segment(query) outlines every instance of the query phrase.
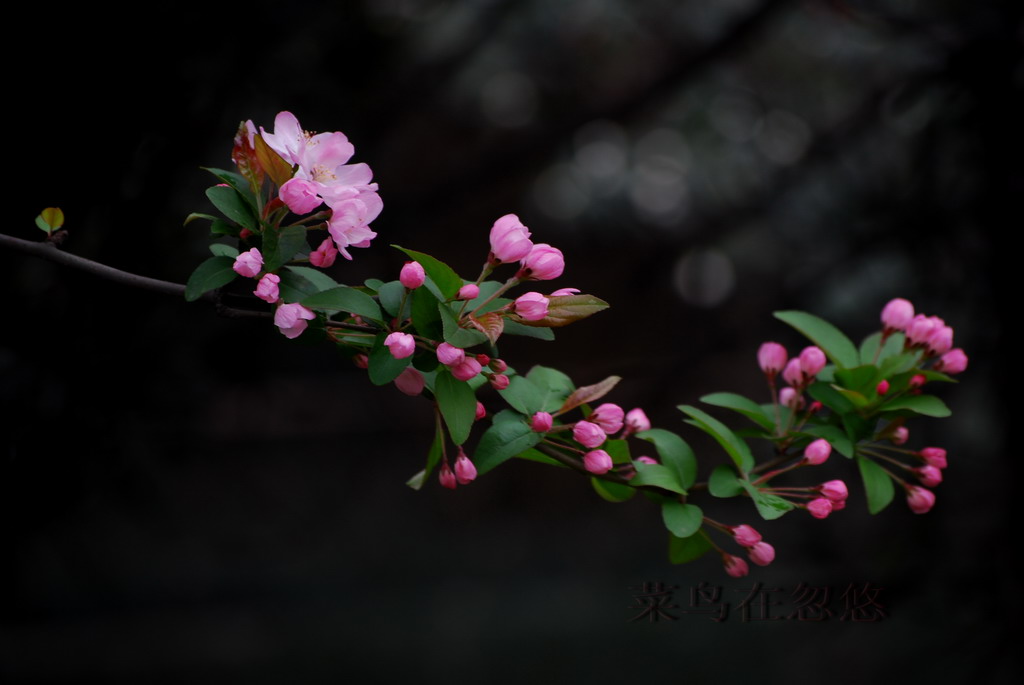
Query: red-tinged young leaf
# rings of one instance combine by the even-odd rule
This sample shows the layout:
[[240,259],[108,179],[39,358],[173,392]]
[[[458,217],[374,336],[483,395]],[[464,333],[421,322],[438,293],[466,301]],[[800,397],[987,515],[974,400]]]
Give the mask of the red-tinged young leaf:
[[611,376],[594,385],[580,387],[571,393],[557,413],[560,414],[567,412],[581,405],[596,401],[609,393],[622,378],[618,376]]
[[482,315],[478,318],[471,315],[468,318],[471,324],[485,335],[492,345],[496,344],[504,329],[505,318],[495,311]]
[[249,133],[245,122],[241,122],[235,137],[231,157],[241,175],[249,181],[252,192],[257,195],[263,182],[264,174],[263,169],[259,162],[254,145],[249,143]]
[[542,319],[535,321],[520,320],[519,323],[527,326],[548,328],[561,327],[588,317],[609,307],[608,303],[591,295],[579,294],[578,295],[549,297],[548,314]]
[[284,159],[265,142],[260,134],[256,134],[254,138],[255,154],[259,164],[270,179],[279,188],[293,177],[293,169]]

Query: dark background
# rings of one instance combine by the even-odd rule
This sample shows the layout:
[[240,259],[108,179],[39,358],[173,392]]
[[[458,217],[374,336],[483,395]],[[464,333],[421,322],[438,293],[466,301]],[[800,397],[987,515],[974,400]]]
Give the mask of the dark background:
[[[500,1],[389,1],[295,5],[209,3],[200,12],[155,5],[135,15],[37,7],[6,46],[8,235],[41,238],[31,221],[47,205],[67,214],[67,251],[140,274],[183,283],[206,254],[205,225],[181,226],[189,211],[207,211],[205,166],[228,166],[232,135],[245,118],[270,128],[276,111],[291,110],[308,130],[343,130],[373,169],[385,204],[374,245],[332,271],[344,283],[397,273],[403,260],[390,242],[434,253],[468,277],[478,272],[491,222],[509,211],[567,256],[567,271],[551,287],[576,287],[609,300],[613,309],[560,332],[556,343],[522,340],[502,346],[506,359],[523,368],[538,362],[564,369],[583,385],[615,373],[625,378],[609,400],[646,409],[656,425],[684,433],[708,469],[726,457],[683,422],[674,407],[719,389],[765,397],[753,354],[765,339],[805,344],[770,312],[798,307],[826,317],[858,339],[875,329],[881,306],[898,295],[951,324],[971,363],[959,385],[940,389],[954,416],[911,424],[911,446],[945,445],[951,460],[933,512],[917,517],[898,499],[880,516],[868,517],[852,466],[835,457],[821,472],[851,482],[851,506],[822,522],[799,513],[765,524],[739,501],[707,505],[722,520],[754,523],[778,551],[778,562],[739,581],[725,577],[713,556],[687,566],[668,565],[661,516],[645,501],[605,504],[575,475],[514,462],[454,492],[402,484],[421,467],[432,434],[429,407],[388,387],[375,388],[336,351],[285,340],[268,322],[219,319],[212,307],[121,286],[4,248],[1,281],[6,303],[0,354],[4,599],[0,613],[0,674],[6,682],[398,682],[650,679],[861,683],[868,680],[1008,682],[1013,669],[1007,628],[1021,607],[1011,553],[1020,544],[1011,499],[1020,469],[1006,419],[1015,405],[1010,337],[1001,335],[1018,261],[1008,241],[1021,228],[1022,7],[1016,2]],[[755,581],[786,596],[801,582],[832,588],[835,616],[824,622],[743,622],[735,607]],[[677,605],[702,581],[720,584],[734,611],[723,624],[703,616],[635,623],[637,587],[655,581],[676,586]],[[852,583],[879,588],[887,617],[877,622],[840,621],[842,591]]]

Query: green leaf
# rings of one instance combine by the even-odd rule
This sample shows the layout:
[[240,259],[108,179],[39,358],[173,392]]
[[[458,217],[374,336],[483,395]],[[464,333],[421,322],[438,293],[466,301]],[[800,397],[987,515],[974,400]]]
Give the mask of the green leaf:
[[233,259],[238,256],[239,250],[233,246],[221,243],[213,243],[209,245],[210,252],[215,256],[220,256],[229,257]]
[[303,277],[308,281],[315,286],[317,292],[339,287],[340,284],[324,272],[316,268],[294,265],[290,265],[285,268]]
[[829,425],[807,426],[801,433],[817,438],[825,438],[839,453],[848,458],[852,458],[855,453],[855,446],[845,431],[837,426]]
[[234,259],[224,256],[210,257],[200,264],[190,276],[186,284],[185,293],[185,301],[194,301],[207,292],[224,286],[234,280],[238,275],[233,269]]
[[279,286],[281,299],[286,302],[301,302],[301,300],[318,292],[317,287],[303,276],[298,273],[294,273],[287,270],[283,270],[279,273],[280,281]]
[[423,485],[442,456],[442,451],[444,436],[442,432],[439,430],[435,432],[435,437],[428,453],[427,462],[425,468],[409,479],[406,484],[414,490],[419,490]]
[[688,538],[700,529],[703,519],[703,513],[698,506],[691,504],[685,504],[672,500],[662,503],[662,516],[664,524],[671,534],[679,538]]
[[672,564],[681,564],[696,560],[712,549],[712,545],[705,533],[699,531],[685,539],[669,534],[669,559]]
[[874,364],[879,365],[886,360],[902,353],[904,344],[904,335],[896,332],[887,339],[880,353],[876,355],[882,336],[882,332],[876,332],[864,339],[861,344],[859,352],[861,364]]
[[922,415],[940,418],[950,416],[951,411],[942,400],[935,396],[923,395],[909,395],[895,398],[880,407],[880,411],[908,411]]
[[213,215],[205,213],[194,212],[189,214],[183,222],[183,226],[187,225],[193,221],[197,219],[204,219],[212,221],[220,220]]
[[249,181],[242,176],[234,172],[213,168],[204,167],[204,170],[208,171],[224,183],[226,183],[237,192],[242,197],[252,210],[256,210],[256,202]]
[[449,300],[455,297],[463,284],[463,280],[447,265],[433,257],[424,253],[407,249],[397,245],[391,246],[403,252],[412,259],[420,263],[426,273],[436,285],[445,299]]
[[823,405],[831,409],[838,414],[842,415],[850,413],[855,411],[855,405],[841,393],[828,383],[822,382],[817,382],[810,385],[807,391],[813,399],[820,401]]
[[765,413],[761,406],[749,399],[738,394],[725,392],[719,392],[706,395],[700,398],[701,402],[715,406],[731,409],[745,416],[759,425],[767,431],[772,431],[775,427],[774,419]]
[[564,401],[574,390],[573,382],[567,375],[555,369],[538,365],[533,367],[528,373],[526,377],[541,390],[540,409],[537,411],[545,411],[551,413],[557,411]]
[[463,381],[459,381],[453,377],[447,368],[439,370],[435,382],[434,393],[443,418],[453,442],[457,445],[463,444],[469,436],[475,419],[476,405],[476,396],[472,389]]
[[517,458],[541,463],[562,468],[568,468],[564,464],[544,454],[533,448],[531,448],[514,456]]
[[[389,315],[403,320],[409,316],[411,304],[411,298],[405,297],[406,289],[399,281],[396,280],[381,284],[377,290],[380,304]],[[402,305],[403,298],[405,298],[405,307],[400,314],[399,309]]]
[[743,491],[743,487],[733,467],[727,464],[721,464],[714,469],[711,474],[708,481],[708,491],[712,496],[722,498],[728,498],[737,496]]
[[509,405],[527,417],[532,417],[537,411],[543,411],[547,397],[546,391],[534,383],[527,377],[517,375],[511,377],[508,387],[498,392]]
[[418,288],[412,291],[410,310],[412,320],[417,332],[421,335],[433,340],[441,339],[443,335],[443,329],[438,308],[438,300],[434,294],[425,288]]
[[869,512],[873,514],[877,514],[888,506],[894,496],[894,486],[888,473],[880,466],[868,458],[858,455],[856,459],[864,485]]
[[478,330],[460,328],[455,314],[449,305],[444,303],[438,303],[437,307],[442,321],[444,340],[453,346],[465,349],[481,343],[487,340],[486,336]]
[[636,475],[630,482],[634,487],[644,485],[657,487],[684,495],[688,493],[683,485],[678,474],[672,468],[659,464],[647,464],[639,462],[635,462]]
[[635,437],[654,444],[661,463],[676,472],[683,487],[688,488],[692,486],[696,479],[697,469],[697,462],[693,451],[687,443],[679,436],[671,431],[656,428],[638,432]]
[[862,397],[873,393],[876,385],[881,379],[878,368],[869,364],[847,369],[837,369],[835,373],[835,379],[838,384],[846,389],[857,392]]
[[754,460],[749,447],[744,440],[737,436],[733,431],[713,417],[695,407],[688,405],[680,405],[678,409],[693,418],[688,421],[713,437],[731,457],[741,473],[746,474],[754,467]]
[[473,461],[477,468],[478,474],[482,475],[509,459],[522,453],[540,442],[544,435],[533,431],[521,416],[519,421],[498,421],[496,416],[494,423],[482,436],[473,454]]
[[227,186],[214,186],[206,190],[206,195],[213,205],[229,219],[254,232],[258,232],[258,222],[250,207],[236,190]]
[[773,313],[776,318],[788,324],[803,334],[824,351],[831,361],[841,368],[848,368],[857,366],[861,360],[855,345],[837,328],[830,323],[814,315],[805,312],[792,310]]
[[632,459],[627,440],[618,439],[608,439],[600,448],[605,450],[612,459],[613,464],[628,464],[632,462]]
[[380,322],[384,320],[383,315],[375,300],[367,294],[353,288],[345,286],[340,286],[314,294],[303,299],[301,305],[311,309],[325,311],[342,311]]
[[507,319],[504,326],[504,334],[515,335],[534,338],[546,341],[551,341],[555,339],[554,331],[549,328],[541,328],[526,326],[521,323]]
[[763,492],[747,480],[741,480],[740,484],[748,493],[751,497],[761,517],[766,520],[773,520],[782,516],[796,506],[789,501],[773,494]]
[[381,286],[385,283],[379,279],[369,278],[364,281],[364,285],[375,293],[378,292]]
[[306,228],[302,226],[289,226],[279,230],[269,229],[263,233],[263,246],[264,270],[269,271],[275,271],[292,259],[301,249],[308,246],[306,238]]
[[242,229],[237,225],[220,218],[214,218],[210,230],[211,235],[226,235],[234,237],[238,237]]
[[411,362],[411,356],[403,359],[395,359],[391,354],[389,349],[383,344],[386,334],[382,333],[376,337],[373,347],[369,352],[368,374],[370,381],[375,385],[384,385],[393,381]]
[[603,480],[595,477],[591,477],[591,484],[597,494],[607,501],[614,503],[619,503],[627,501],[636,495],[636,489],[628,485]]

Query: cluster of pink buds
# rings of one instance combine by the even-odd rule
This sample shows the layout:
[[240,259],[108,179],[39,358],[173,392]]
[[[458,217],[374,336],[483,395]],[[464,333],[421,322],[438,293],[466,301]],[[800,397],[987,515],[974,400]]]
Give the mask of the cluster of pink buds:
[[520,262],[520,268],[516,276],[520,280],[551,280],[561,275],[564,269],[564,258],[561,251],[547,244],[534,244],[530,239],[531,233],[515,214],[509,214],[500,218],[493,224],[490,234],[491,251],[487,262],[493,266],[505,263]]
[[938,357],[933,369],[948,374],[962,373],[967,367],[968,358],[961,348],[953,348],[953,329],[944,322],[940,317],[915,314],[913,304],[903,298],[896,298],[887,303],[883,309],[881,316],[884,338],[898,332],[905,333],[905,344],[907,348],[924,350],[927,357]]
[[915,513],[920,514],[928,512],[935,505],[935,494],[927,488],[937,487],[943,480],[942,470],[947,466],[947,452],[944,448],[934,447],[927,447],[917,451],[916,456],[923,462],[922,466],[908,468],[920,480],[921,486],[904,484],[909,508]]
[[805,404],[802,394],[804,389],[812,382],[827,363],[827,356],[818,346],[809,346],[803,349],[799,355],[787,360],[788,354],[784,346],[775,342],[765,342],[760,347],[757,355],[758,363],[773,389],[775,385],[775,378],[780,372],[788,387],[782,388],[779,392],[778,400],[781,405],[796,410],[802,409]]
[[455,489],[459,484],[465,485],[475,480],[477,473],[476,468],[460,446],[453,471],[450,467],[447,458],[443,460],[439,474],[439,481],[442,486],[449,489]]
[[761,566],[768,566],[775,559],[775,551],[773,546],[763,541],[761,535],[752,527],[746,524],[742,524],[729,529],[735,541],[747,549],[748,557],[752,563]]

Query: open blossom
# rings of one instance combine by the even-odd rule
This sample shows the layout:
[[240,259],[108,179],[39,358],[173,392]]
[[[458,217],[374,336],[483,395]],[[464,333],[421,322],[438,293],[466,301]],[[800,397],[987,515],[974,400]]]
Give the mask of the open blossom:
[[307,327],[307,321],[315,318],[314,312],[305,307],[296,303],[279,305],[275,312],[274,321],[275,325],[279,328],[281,333],[290,339],[298,337]]
[[396,359],[403,359],[412,355],[415,350],[415,340],[412,335],[400,332],[393,332],[386,337],[383,344],[387,346],[392,356]]
[[279,289],[280,277],[273,273],[267,273],[259,281],[253,294],[267,302],[272,304],[276,302],[280,299]]
[[235,272],[242,276],[253,278],[259,275],[264,263],[260,252],[257,248],[253,248],[238,255],[232,267]]
[[610,455],[605,450],[596,449],[585,454],[584,459],[584,465],[587,471],[596,475],[600,475],[606,473],[611,470],[613,463]]
[[595,448],[603,444],[606,440],[606,435],[599,425],[584,420],[580,420],[574,425],[573,432],[573,439],[588,448]]
[[326,238],[318,247],[318,248],[310,253],[309,260],[312,265],[317,267],[326,268],[333,265],[338,254],[338,250],[334,246],[332,238]]
[[622,429],[624,418],[624,411],[618,405],[610,403],[605,403],[600,405],[592,412],[588,418],[588,422],[595,423],[607,434],[612,434],[617,432]]
[[332,206],[332,216],[328,224],[328,231],[340,253],[348,260],[353,259],[346,248],[352,247],[369,248],[370,241],[378,235],[367,226],[382,212],[383,204],[378,194],[374,192],[366,192],[344,200]]
[[522,295],[514,301],[513,311],[525,320],[530,321],[538,321],[544,319],[548,314],[549,299],[541,293],[535,292],[529,292]]
[[547,244],[535,244],[527,256],[521,260],[521,267],[517,275],[520,279],[529,280],[551,280],[561,275],[564,269],[564,257],[560,250]]
[[534,245],[530,239],[531,233],[521,222],[516,214],[508,214],[496,220],[491,229],[489,238],[493,259],[500,263],[508,263],[518,261],[527,256]]

